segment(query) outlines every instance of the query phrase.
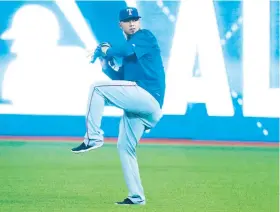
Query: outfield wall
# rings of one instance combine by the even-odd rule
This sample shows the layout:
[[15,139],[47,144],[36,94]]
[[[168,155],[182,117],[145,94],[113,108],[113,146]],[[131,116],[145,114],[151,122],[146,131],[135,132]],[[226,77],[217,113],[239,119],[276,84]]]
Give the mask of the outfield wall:
[[[280,92],[279,65],[280,5],[279,1],[207,1],[202,7],[194,1],[139,1],[135,4],[142,16],[142,27],[150,29],[155,35],[161,48],[166,74],[167,89],[162,120],[150,133],[144,135],[148,138],[161,138],[221,141],[246,141],[279,142]],[[21,1],[0,1],[0,136],[41,136],[82,137],[85,132],[85,110],[87,102],[89,86],[96,81],[107,79],[100,69],[99,64],[90,65],[85,57],[85,48],[95,47],[97,42],[109,41],[113,45],[125,40],[118,24],[118,11],[126,5],[126,1],[79,1],[69,6],[50,1],[29,2]],[[106,106],[102,127],[107,137],[117,137],[121,111]]]
[[[254,141],[279,142],[279,120],[275,119],[240,118],[202,117],[199,110],[198,113],[191,116],[164,116],[157,126],[149,133],[143,136],[147,138],[161,138],[182,139],[205,140]],[[73,116],[39,116],[17,115],[0,115],[0,135],[5,136],[53,136],[76,137],[83,136],[85,131],[85,118],[81,116],[71,117]],[[116,137],[118,134],[119,117],[103,117],[102,127],[107,137]],[[262,123],[268,131],[268,135],[263,134],[263,129],[257,126],[257,122]]]

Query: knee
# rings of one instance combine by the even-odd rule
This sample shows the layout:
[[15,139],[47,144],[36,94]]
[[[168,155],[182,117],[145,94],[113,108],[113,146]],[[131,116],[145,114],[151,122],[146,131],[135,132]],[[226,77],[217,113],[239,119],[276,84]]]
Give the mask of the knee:
[[154,128],[161,119],[162,117],[163,116],[161,111],[157,111],[153,113],[152,112],[151,119],[151,128]]
[[93,83],[90,87],[89,94],[91,94],[91,95],[95,92],[99,94],[101,93],[101,89],[99,88],[102,88],[102,83],[104,82],[97,82]]
[[93,92],[99,85],[100,87],[101,82],[97,81],[98,82],[93,82],[95,83],[91,84],[90,88],[90,92]]
[[162,111],[158,111],[155,113],[154,114],[153,116],[155,121],[157,124],[161,119],[163,115],[162,116]]
[[90,94],[94,92],[96,85],[95,83],[91,85],[89,89],[89,92]]
[[91,86],[91,88],[99,87],[108,85],[111,83],[107,81],[95,81]]

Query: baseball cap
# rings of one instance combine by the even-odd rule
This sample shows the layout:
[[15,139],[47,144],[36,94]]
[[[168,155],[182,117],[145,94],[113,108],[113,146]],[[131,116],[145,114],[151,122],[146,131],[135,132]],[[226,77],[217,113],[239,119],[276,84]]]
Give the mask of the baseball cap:
[[141,16],[139,16],[138,11],[136,8],[132,7],[127,7],[127,8],[120,10],[119,15],[119,21],[124,21],[128,20],[141,18]]

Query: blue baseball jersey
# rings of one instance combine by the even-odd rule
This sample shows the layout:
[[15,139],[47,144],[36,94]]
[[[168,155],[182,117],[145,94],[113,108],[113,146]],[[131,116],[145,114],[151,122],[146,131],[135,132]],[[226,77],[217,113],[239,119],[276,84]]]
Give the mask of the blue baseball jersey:
[[114,46],[108,49],[106,53],[108,58],[117,57],[122,57],[122,65],[118,72],[115,71],[109,67],[103,70],[111,79],[122,80],[134,81],[141,87],[151,94],[159,103],[161,108],[164,100],[165,90],[165,73],[160,50],[157,40],[153,34],[149,30],[141,29],[134,34],[130,36],[125,44],[119,47]]

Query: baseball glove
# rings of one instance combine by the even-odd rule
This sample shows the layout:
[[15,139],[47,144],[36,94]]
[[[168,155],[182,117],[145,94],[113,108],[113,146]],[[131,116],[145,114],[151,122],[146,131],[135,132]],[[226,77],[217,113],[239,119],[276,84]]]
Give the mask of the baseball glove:
[[93,63],[98,59],[96,58],[103,57],[101,58],[106,58],[106,55],[102,52],[101,48],[104,47],[109,47],[110,49],[111,45],[111,44],[107,42],[103,42],[99,44],[96,48],[93,55],[92,54],[92,58],[91,63]]

